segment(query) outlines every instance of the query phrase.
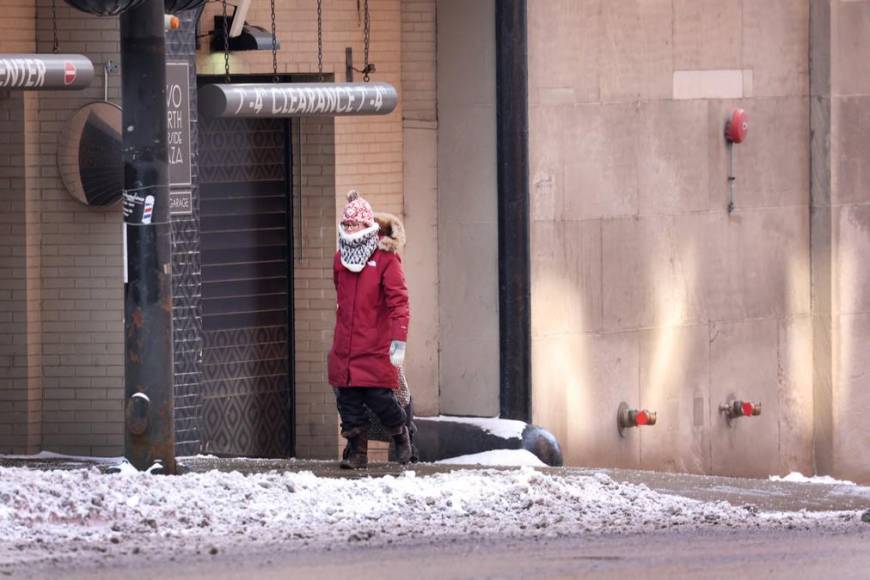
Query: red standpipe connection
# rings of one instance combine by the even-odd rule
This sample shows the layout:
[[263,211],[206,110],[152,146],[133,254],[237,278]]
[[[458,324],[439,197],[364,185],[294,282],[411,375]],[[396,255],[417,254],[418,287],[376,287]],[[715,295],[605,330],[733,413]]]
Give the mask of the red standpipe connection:
[[720,405],[719,411],[724,414],[728,420],[734,419],[740,417],[744,417],[757,416],[761,415],[762,409],[761,402],[746,401],[740,400],[732,400]]
[[617,425],[620,436],[623,436],[623,431],[628,428],[644,426],[652,426],[656,424],[657,418],[657,412],[644,409],[637,409],[631,408],[623,401],[619,406],[617,416]]

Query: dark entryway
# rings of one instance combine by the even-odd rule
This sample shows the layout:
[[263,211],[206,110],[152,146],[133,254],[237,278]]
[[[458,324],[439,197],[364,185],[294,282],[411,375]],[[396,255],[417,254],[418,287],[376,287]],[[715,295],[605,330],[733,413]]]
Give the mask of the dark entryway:
[[202,372],[202,450],[208,454],[261,457],[285,457],[293,454],[292,419],[292,219],[290,122],[285,119],[247,120],[199,118],[200,215],[201,223],[203,353]]

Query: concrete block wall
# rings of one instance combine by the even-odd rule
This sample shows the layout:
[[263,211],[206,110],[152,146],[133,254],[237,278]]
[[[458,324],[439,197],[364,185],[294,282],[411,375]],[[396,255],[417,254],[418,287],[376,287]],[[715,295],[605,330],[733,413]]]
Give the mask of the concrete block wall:
[[[606,2],[602,0],[529,3],[530,130],[533,281],[533,421],[552,430],[562,443],[568,463],[745,475],[813,471],[813,329],[810,297],[808,8],[805,3],[776,0]],[[748,140],[734,149],[736,211],[728,214],[728,156],[722,133],[727,116],[736,107],[747,109],[752,123]],[[620,400],[659,411],[657,426],[618,437],[614,417]],[[727,425],[717,407],[730,397],[757,399],[764,404],[764,416]]]

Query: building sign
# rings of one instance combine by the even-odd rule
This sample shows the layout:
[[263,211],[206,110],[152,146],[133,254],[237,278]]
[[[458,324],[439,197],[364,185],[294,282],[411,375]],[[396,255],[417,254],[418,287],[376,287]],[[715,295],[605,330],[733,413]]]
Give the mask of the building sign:
[[0,89],[41,90],[78,90],[89,86],[94,76],[93,64],[86,56],[74,54],[0,54]]
[[188,215],[192,214],[192,192],[189,190],[170,190],[169,203],[169,209],[170,215]]
[[202,113],[211,117],[268,118],[283,117],[375,115],[386,115],[394,110],[398,101],[396,89],[387,83],[276,83],[272,84],[213,84],[200,88],[198,94],[199,108]]
[[166,88],[167,110],[167,139],[169,170],[169,183],[171,188],[178,186],[189,188],[191,184],[190,112],[189,65],[187,61],[167,61]]

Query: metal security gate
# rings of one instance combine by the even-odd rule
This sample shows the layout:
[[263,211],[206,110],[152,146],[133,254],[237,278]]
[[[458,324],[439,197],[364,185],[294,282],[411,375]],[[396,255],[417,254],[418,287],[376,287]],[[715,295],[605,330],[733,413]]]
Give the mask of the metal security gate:
[[203,418],[203,452],[218,455],[261,457],[286,457],[292,454],[292,217],[290,127],[287,119],[210,119],[202,115],[199,120],[199,144],[202,280],[203,359],[202,368]]

